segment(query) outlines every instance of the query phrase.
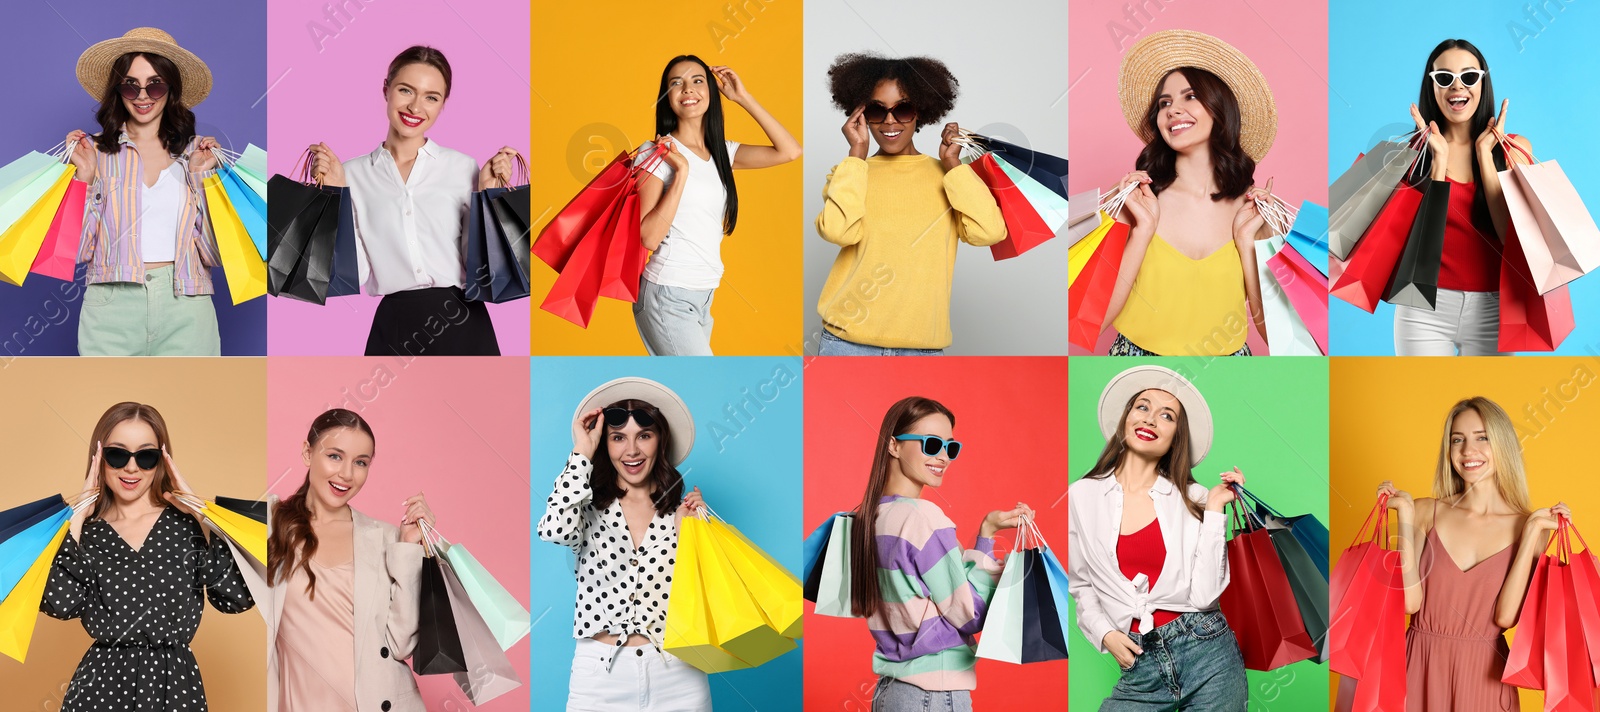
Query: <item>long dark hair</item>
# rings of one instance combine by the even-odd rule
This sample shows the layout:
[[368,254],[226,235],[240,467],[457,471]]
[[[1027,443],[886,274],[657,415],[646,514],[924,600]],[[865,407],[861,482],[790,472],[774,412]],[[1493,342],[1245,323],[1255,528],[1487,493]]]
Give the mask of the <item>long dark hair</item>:
[[[1203,506],[1189,497],[1190,485],[1194,484],[1190,454],[1190,444],[1191,434],[1186,410],[1180,407],[1176,421],[1176,431],[1169,450],[1157,463],[1157,473],[1172,482],[1183,499],[1190,514],[1197,519],[1203,519]],[[1139,397],[1146,391],[1160,389],[1147,389],[1130,397],[1124,407],[1111,436],[1091,469],[1085,474],[1085,478],[1100,479],[1112,476],[1128,455],[1126,448],[1125,425],[1131,411]]]
[[401,69],[412,64],[422,64],[430,66],[438,70],[442,75],[445,85],[444,97],[449,98],[452,82],[452,70],[444,54],[440,51],[432,47],[420,45],[414,45],[403,51],[393,58],[388,68],[384,85],[385,91]]
[[[279,502],[273,512],[272,527],[268,541],[268,583],[274,585],[287,581],[296,567],[304,571],[308,579],[307,594],[314,600],[316,577],[308,565],[318,548],[318,541],[310,520],[310,510],[306,501],[310,485],[310,473],[308,469],[305,480],[293,495]],[[355,428],[372,438],[375,446],[375,436],[369,424],[358,414],[347,409],[335,408],[324,412],[313,420],[305,440],[314,448],[326,434],[337,428]]]
[[869,617],[876,613],[881,605],[878,575],[878,555],[875,526],[879,503],[887,486],[894,463],[887,449],[898,435],[907,434],[912,426],[924,417],[942,413],[954,427],[955,415],[938,401],[914,395],[897,402],[885,413],[875,442],[872,468],[862,500],[855,512],[855,523],[851,530],[851,597],[853,613],[858,616]]
[[699,65],[705,72],[708,86],[708,108],[702,118],[703,139],[715,165],[726,193],[723,233],[730,236],[736,227],[738,215],[738,196],[730,159],[726,147],[724,117],[720,92],[715,77],[706,63],[695,55],[681,55],[671,59],[663,69],[656,102],[655,122],[657,135],[666,136],[678,129],[678,118],[668,100],[667,95],[672,67],[683,61],[691,61]]
[[102,131],[95,137],[95,145],[102,153],[115,154],[120,151],[119,140],[122,128],[130,117],[118,88],[124,82],[135,58],[144,57],[168,88],[166,103],[162,111],[158,134],[167,152],[172,155],[182,155],[195,133],[195,115],[182,102],[184,88],[181,74],[175,64],[161,55],[145,52],[131,52],[122,55],[114,62],[108,74],[96,118]]
[[[111,432],[117,425],[130,420],[139,420],[149,424],[156,437],[156,445],[172,452],[168,428],[159,412],[152,406],[135,402],[121,402],[112,406],[105,411],[95,425],[89,443],[89,463],[93,462],[96,452],[97,443],[103,443],[108,440]],[[164,495],[177,490],[168,472],[164,457],[152,471],[152,483],[148,491],[149,498],[154,505],[165,506]],[[99,495],[91,518],[102,518],[104,514],[115,502],[115,496],[105,481],[104,474],[106,465],[103,461],[94,475],[98,484]]]
[[[1425,127],[1431,122],[1442,127],[1447,121],[1434,96],[1434,82],[1428,75],[1439,56],[1450,49],[1462,49],[1473,55],[1481,69],[1486,72],[1481,78],[1479,86],[1479,103],[1469,123],[1469,133],[1474,139],[1486,129],[1496,110],[1492,81],[1486,59],[1474,45],[1465,39],[1448,39],[1441,42],[1430,52],[1424,66],[1417,106]],[[1473,224],[1481,226],[1492,225],[1478,161],[1474,160],[1470,162],[1476,192],[1472,210]],[[1432,158],[1430,151],[1423,150],[1415,173],[1411,183],[1418,188],[1424,187],[1429,177]],[[1492,150],[1492,158],[1497,170],[1504,170],[1507,164],[1503,148],[1497,144]]]
[[1256,164],[1241,145],[1242,117],[1237,98],[1229,86],[1214,74],[1206,70],[1183,66],[1164,75],[1150,98],[1144,118],[1144,127],[1153,138],[1145,145],[1136,162],[1136,168],[1147,172],[1152,180],[1151,190],[1158,195],[1176,180],[1176,151],[1167,144],[1158,127],[1157,120],[1161,110],[1159,96],[1166,79],[1176,72],[1183,75],[1214,122],[1208,142],[1214,182],[1219,190],[1210,196],[1213,201],[1236,198],[1245,194],[1253,183]]
[[[657,515],[665,515],[674,511],[680,504],[683,492],[683,478],[670,461],[673,439],[671,431],[664,417],[656,407],[646,401],[627,399],[609,404],[605,408],[619,408],[644,411],[655,421],[651,426],[640,428],[655,434],[658,440],[655,458],[646,481],[655,503]],[[619,428],[607,425],[603,427],[600,449],[592,459],[593,468],[591,482],[593,492],[590,506],[596,510],[603,510],[625,493],[618,481],[618,473],[605,448],[604,436]]]

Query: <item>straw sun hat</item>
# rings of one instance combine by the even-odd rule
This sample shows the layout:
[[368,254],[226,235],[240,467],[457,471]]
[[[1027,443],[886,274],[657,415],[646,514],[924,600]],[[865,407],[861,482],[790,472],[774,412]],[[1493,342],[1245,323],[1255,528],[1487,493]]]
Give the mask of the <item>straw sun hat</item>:
[[132,29],[121,37],[99,42],[83,52],[77,63],[76,74],[81,86],[97,101],[102,101],[107,78],[116,60],[126,53],[140,52],[158,55],[171,61],[178,69],[183,88],[183,106],[193,108],[208,96],[212,87],[212,75],[207,65],[194,54],[179,46],[171,35],[157,28],[142,27]]
[[1184,30],[1166,30],[1149,35],[1135,44],[1125,55],[1120,69],[1119,98],[1128,125],[1139,138],[1148,143],[1156,138],[1143,124],[1146,111],[1161,81],[1170,71],[1183,67],[1199,68],[1215,74],[1230,88],[1238,101],[1241,114],[1241,146],[1252,159],[1259,161],[1267,154],[1274,140],[1277,127],[1277,116],[1273,97],[1264,76],[1253,62],[1226,42],[1206,34]]
[[1122,424],[1121,416],[1129,400],[1145,390],[1156,389],[1169,393],[1178,399],[1187,415],[1190,434],[1189,442],[1191,465],[1198,465],[1208,453],[1213,440],[1214,424],[1208,404],[1202,394],[1185,378],[1171,369],[1153,365],[1144,365],[1130,368],[1113,377],[1102,391],[1098,408],[1100,430],[1108,441]]
[[666,421],[672,435],[672,451],[666,454],[673,467],[681,464],[687,457],[692,448],[695,436],[695,425],[686,404],[674,391],[655,381],[639,377],[623,377],[608,382],[596,388],[583,398],[574,414],[574,419],[583,413],[623,400],[637,400],[646,402],[655,407]]

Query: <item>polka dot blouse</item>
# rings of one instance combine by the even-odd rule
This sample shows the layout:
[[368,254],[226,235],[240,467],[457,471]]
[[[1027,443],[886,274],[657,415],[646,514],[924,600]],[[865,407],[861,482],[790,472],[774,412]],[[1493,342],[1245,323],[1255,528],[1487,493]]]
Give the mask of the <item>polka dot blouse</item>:
[[588,638],[605,631],[624,639],[632,633],[644,634],[659,645],[663,640],[667,605],[677,546],[677,528],[674,514],[656,515],[650,523],[644,541],[635,547],[619,499],[602,510],[593,507],[590,480],[593,467],[589,459],[574,452],[557,480],[537,529],[541,539],[573,548],[576,558],[577,594],[574,631],[575,638]]
[[135,551],[105,520],[91,519],[81,526],[81,544],[67,535],[54,558],[40,609],[49,616],[64,620],[77,618],[94,641],[75,671],[61,708],[65,711],[203,712],[208,709],[199,668],[189,646],[199,625],[206,598],[223,613],[241,613],[255,606],[222,536],[214,534],[209,543],[195,518],[169,506],[157,518],[141,548]]

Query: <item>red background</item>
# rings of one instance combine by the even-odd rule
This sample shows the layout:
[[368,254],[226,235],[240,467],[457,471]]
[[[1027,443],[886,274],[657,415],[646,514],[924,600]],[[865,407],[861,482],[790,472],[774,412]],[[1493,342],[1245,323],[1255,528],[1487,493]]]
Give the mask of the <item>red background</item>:
[[[851,509],[859,503],[870,470],[878,427],[887,408],[903,397],[919,395],[940,401],[956,415],[955,438],[965,446],[959,460],[948,469],[942,487],[924,489],[923,497],[938,504],[955,524],[961,545],[971,547],[984,514],[1022,501],[1037,510],[1037,523],[1065,564],[1067,528],[1067,359],[1063,357],[928,357],[877,358],[832,357],[811,359],[805,373],[804,537],[831,513]],[[804,652],[805,711],[862,712],[870,709],[873,643],[864,620],[813,615],[814,604],[807,603]],[[979,659],[974,709],[1067,709],[1067,661],[1022,665]],[[997,555],[1010,550],[1015,530],[1005,530],[996,536]]]

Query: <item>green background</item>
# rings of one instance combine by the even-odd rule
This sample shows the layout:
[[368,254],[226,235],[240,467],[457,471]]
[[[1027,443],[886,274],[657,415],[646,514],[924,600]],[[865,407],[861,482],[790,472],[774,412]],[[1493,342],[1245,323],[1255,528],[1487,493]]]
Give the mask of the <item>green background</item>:
[[[1209,487],[1218,483],[1220,473],[1236,466],[1246,475],[1248,488],[1284,514],[1313,513],[1321,522],[1328,522],[1328,367],[1326,358],[1300,357],[1246,358],[1171,357],[1151,358],[1105,357],[1072,357],[1070,364],[1069,460],[1073,481],[1081,477],[1092,467],[1105,442],[1099,431],[1097,410],[1100,393],[1114,375],[1139,364],[1159,364],[1188,377],[1205,397],[1214,417],[1216,432],[1210,452],[1194,472],[1197,481]],[[1249,671],[1250,711],[1327,709],[1329,676],[1325,665],[1301,662],[1268,672]],[[1102,654],[1074,627],[1068,639],[1071,659],[1070,709],[1095,709],[1116,684],[1121,672],[1112,655]]]

